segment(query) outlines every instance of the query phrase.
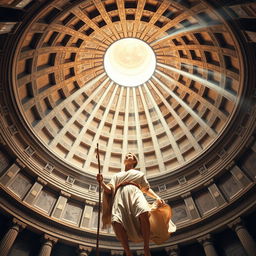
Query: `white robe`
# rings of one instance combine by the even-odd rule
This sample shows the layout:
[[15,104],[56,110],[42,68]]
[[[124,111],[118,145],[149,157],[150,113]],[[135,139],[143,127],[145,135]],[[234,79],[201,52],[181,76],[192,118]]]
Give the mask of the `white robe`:
[[142,191],[150,188],[149,184],[143,172],[133,169],[125,172],[121,172],[113,176],[109,184],[113,187],[115,192],[116,186],[125,182],[131,182],[135,183],[139,185],[140,189],[133,185],[129,185],[121,186],[116,192],[113,203],[112,208],[111,222],[117,222],[122,224],[127,233],[129,241],[138,242],[144,241],[143,240],[141,232],[139,219],[139,215],[145,212],[151,212],[150,224],[151,226],[151,236],[152,240],[156,243],[160,243],[169,238],[170,232],[169,227],[171,211],[170,207],[166,205],[159,210],[153,209],[148,203]]

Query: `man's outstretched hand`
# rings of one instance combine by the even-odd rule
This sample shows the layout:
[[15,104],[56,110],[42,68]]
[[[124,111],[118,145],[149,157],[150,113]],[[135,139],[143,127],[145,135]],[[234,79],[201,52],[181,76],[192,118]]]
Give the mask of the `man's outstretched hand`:
[[99,173],[98,173],[96,178],[99,184],[102,184],[103,180],[103,175]]
[[165,201],[163,199],[159,198],[156,199],[157,207],[160,207],[164,205],[165,203]]

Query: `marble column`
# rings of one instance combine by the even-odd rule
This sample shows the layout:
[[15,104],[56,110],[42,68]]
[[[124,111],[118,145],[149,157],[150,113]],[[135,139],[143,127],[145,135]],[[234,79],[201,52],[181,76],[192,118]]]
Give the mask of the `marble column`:
[[58,241],[58,239],[50,236],[46,234],[44,236],[44,241],[41,248],[39,255],[40,256],[50,256],[52,249],[53,245]]
[[0,243],[0,248],[1,256],[5,256],[8,255],[9,252],[19,232],[26,227],[26,224],[25,224],[18,220],[14,218],[13,221],[12,225],[2,239]]
[[90,252],[91,252],[92,248],[87,246],[79,245],[78,252],[80,253],[77,255],[82,256],[89,256]]
[[256,244],[255,242],[249,233],[246,228],[243,224],[241,218],[238,218],[228,225],[231,228],[235,231],[240,241],[248,255],[249,256],[255,256],[256,250]]
[[211,235],[209,234],[206,235],[201,237],[200,237],[197,239],[200,244],[202,244],[206,256],[218,256],[218,255],[213,244]]
[[175,246],[166,247],[165,249],[168,255],[169,256],[179,256],[179,250],[178,245],[173,245]]

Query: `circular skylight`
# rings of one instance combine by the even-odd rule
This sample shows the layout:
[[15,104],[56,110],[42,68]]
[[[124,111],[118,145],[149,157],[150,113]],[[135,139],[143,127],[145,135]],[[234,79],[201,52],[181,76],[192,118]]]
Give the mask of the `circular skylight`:
[[152,49],[148,44],[141,40],[133,38],[126,38],[117,41],[110,46],[107,50],[104,57],[104,67],[106,72],[111,79],[116,83],[120,85],[130,87],[137,86],[144,83],[150,79],[154,72],[156,65],[156,58],[154,53]]

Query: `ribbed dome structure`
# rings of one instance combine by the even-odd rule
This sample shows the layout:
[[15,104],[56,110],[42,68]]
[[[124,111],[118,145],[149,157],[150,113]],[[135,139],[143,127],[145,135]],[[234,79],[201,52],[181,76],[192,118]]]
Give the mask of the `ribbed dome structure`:
[[[229,27],[207,4],[200,1],[179,2],[171,1],[87,1],[67,7],[64,3],[48,8],[36,16],[21,38],[17,48],[14,69],[14,89],[16,100],[19,104],[19,108],[29,128],[48,150],[63,161],[84,172],[94,173],[98,170],[95,148],[99,142],[103,173],[109,175],[119,171],[126,152],[132,151],[139,156],[139,168],[149,176],[158,176],[176,170],[194,160],[212,146],[228,127],[238,105],[243,89],[240,73],[243,67],[240,57],[240,49]],[[125,80],[120,85],[111,79],[106,72],[104,65],[104,56],[110,45],[124,38],[133,38],[142,40],[153,50],[156,60],[156,66],[151,77],[144,82],[133,87],[126,87]],[[124,51],[116,54],[131,57],[135,52],[125,52],[128,46],[123,46]]]

